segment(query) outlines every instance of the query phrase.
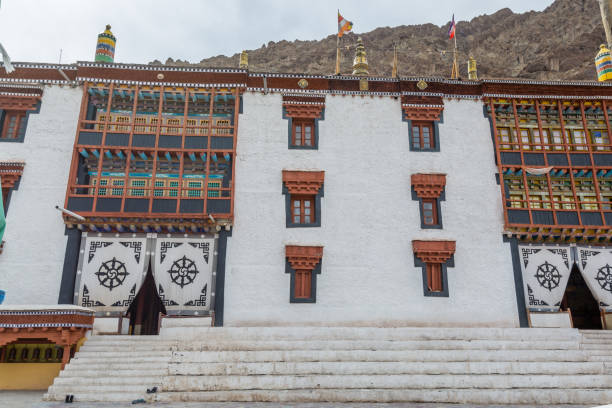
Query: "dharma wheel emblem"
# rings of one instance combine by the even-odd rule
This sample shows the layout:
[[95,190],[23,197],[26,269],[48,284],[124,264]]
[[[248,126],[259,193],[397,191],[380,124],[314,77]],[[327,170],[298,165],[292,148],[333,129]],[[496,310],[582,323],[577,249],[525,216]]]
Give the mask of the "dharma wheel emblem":
[[303,89],[307,87],[308,87],[309,83],[308,82],[305,78],[303,78],[298,81],[298,86],[299,86]]
[[170,275],[172,282],[178,285],[182,288],[187,285],[192,284],[196,276],[199,272],[195,266],[195,262],[184,256],[183,257],[173,262],[172,267],[167,271]]
[[595,278],[598,282],[601,288],[607,291],[612,292],[612,267],[607,264],[599,269]]
[[558,286],[560,282],[561,276],[557,268],[553,265],[546,262],[538,267],[535,276],[537,278],[539,285],[551,291]]
[[99,281],[102,286],[109,288],[110,292],[114,288],[122,285],[127,275],[130,275],[127,271],[124,263],[120,261],[113,257],[113,259],[102,263],[99,269],[95,274],[98,278]]
[[418,89],[422,91],[428,87],[428,84],[423,80],[419,80],[416,85]]

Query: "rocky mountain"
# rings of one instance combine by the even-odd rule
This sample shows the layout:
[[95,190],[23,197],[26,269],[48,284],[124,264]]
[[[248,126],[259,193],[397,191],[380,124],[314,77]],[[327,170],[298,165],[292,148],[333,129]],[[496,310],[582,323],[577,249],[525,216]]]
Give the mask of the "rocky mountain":
[[[540,12],[513,13],[508,7],[490,15],[482,15],[471,20],[457,22],[457,30],[460,70],[461,77],[467,77],[467,59],[470,54],[477,59],[479,78],[577,79],[592,80],[596,79],[594,59],[600,44],[606,41],[597,0],[556,0],[552,5]],[[399,76],[431,75],[449,77],[452,60],[452,44],[447,37],[449,23],[441,27],[430,24],[378,28],[367,33],[349,34],[343,37],[343,44],[350,44],[343,51],[341,72],[350,75],[355,44],[358,36],[362,38],[367,51],[371,75],[391,76],[394,43],[398,45]],[[335,34],[318,41],[272,41],[258,49],[249,50],[249,70],[255,71],[320,74],[332,74],[335,66]],[[168,59],[167,64],[213,67],[238,67],[240,57],[238,53],[231,56],[217,56],[203,59],[196,64]]]

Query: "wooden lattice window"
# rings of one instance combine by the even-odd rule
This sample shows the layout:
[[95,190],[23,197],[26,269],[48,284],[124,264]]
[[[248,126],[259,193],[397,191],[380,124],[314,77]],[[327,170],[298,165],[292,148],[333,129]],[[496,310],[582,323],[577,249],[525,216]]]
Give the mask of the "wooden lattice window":
[[438,225],[437,203],[437,199],[422,199],[422,205],[423,223],[426,225]]
[[130,117],[128,116],[116,116],[115,119],[115,123],[118,125],[115,125],[115,130],[121,132],[129,132],[130,128],[129,127]]
[[2,139],[18,139],[19,135],[22,124],[25,118],[25,112],[17,112],[7,111],[5,115],[4,123],[0,137]]
[[146,124],[146,117],[135,117],[134,120],[135,125],[142,125],[140,126],[135,126],[134,128],[134,132],[137,133],[141,133],[145,132],[145,126],[141,126],[145,124]]
[[291,195],[291,209],[292,219],[294,224],[310,224],[315,222],[315,196],[307,196]]
[[315,143],[314,138],[314,119],[294,119],[292,123],[293,124],[292,135],[292,146],[297,147],[313,147]]
[[430,292],[440,292],[443,290],[442,267],[441,263],[426,263],[427,285]]
[[412,122],[412,146],[414,150],[430,150],[435,148],[435,145],[433,129],[433,122]]
[[217,130],[216,128],[215,134],[222,135],[230,135],[231,133],[231,129],[227,128],[230,126],[230,121],[228,120],[223,119],[223,120],[220,119],[216,121]]
[[294,298],[299,299],[307,299],[311,297],[311,288],[312,274],[312,270],[299,269],[295,271],[294,286]]

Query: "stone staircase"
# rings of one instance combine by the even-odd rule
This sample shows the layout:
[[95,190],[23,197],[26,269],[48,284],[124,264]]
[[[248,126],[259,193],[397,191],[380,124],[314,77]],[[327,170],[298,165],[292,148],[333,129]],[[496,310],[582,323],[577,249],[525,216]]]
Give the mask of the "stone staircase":
[[[233,401],[306,402],[422,402],[488,404],[579,404],[602,405],[612,403],[612,332],[581,331],[570,329],[352,328],[344,327],[251,327],[247,328],[173,328],[159,336],[92,336],[55,380],[45,396],[47,400],[63,400],[66,394],[75,394],[74,401],[104,401],[127,402],[141,397],[150,402],[193,401],[210,402]],[[155,386],[160,390],[155,394],[145,394],[146,389]]]

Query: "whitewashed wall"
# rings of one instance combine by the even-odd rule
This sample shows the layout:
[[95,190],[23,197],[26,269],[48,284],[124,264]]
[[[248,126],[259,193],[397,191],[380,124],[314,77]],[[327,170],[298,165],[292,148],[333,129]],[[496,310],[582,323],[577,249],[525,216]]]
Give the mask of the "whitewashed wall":
[[[240,116],[236,173],[235,227],[228,243],[225,297],[225,325],[311,324],[473,326],[519,326],[509,244],[502,242],[503,219],[499,185],[495,181],[494,156],[488,121],[484,118],[481,102],[445,100],[444,123],[440,125],[441,153],[410,152],[407,123],[402,121],[400,100],[389,98],[327,96],[324,121],[319,122],[319,147],[317,151],[289,150],[287,146],[287,122],[281,116],[281,96],[247,92],[244,97],[244,113]],[[285,228],[285,198],[281,192],[283,170],[325,170],[325,195],[322,201],[322,226],[318,228]],[[449,298],[424,297],[421,268],[415,268],[411,241],[415,239],[448,239],[457,241],[454,268],[448,268]],[[287,244],[324,245],[322,272],[317,278],[317,304],[290,304],[289,299],[290,275],[285,273],[285,248]],[[446,200],[441,203],[443,230],[421,230],[418,202],[411,199],[410,175],[419,172],[441,172],[447,174]]]
[[7,292],[4,304],[57,304],[58,300],[66,243],[61,215],[54,207],[64,205],[66,189],[82,93],[82,88],[48,86],[44,88],[40,113],[29,116],[24,143],[0,143],[0,161],[22,160],[26,163],[18,190],[13,191],[7,216],[7,226],[4,237],[6,242],[4,251],[0,256],[0,288]]

